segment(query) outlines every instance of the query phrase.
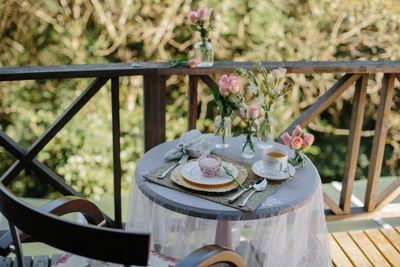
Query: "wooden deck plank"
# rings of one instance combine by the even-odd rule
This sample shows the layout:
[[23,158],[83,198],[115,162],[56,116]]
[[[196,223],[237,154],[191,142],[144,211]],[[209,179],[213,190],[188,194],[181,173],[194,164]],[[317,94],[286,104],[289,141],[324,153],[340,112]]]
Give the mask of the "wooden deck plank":
[[378,229],[370,229],[364,231],[368,237],[381,253],[389,263],[393,266],[399,266],[400,262],[400,254]]
[[337,243],[336,241],[330,233],[329,235],[330,251],[333,264],[336,266],[353,266],[353,265]]
[[398,252],[400,253],[400,235],[395,229],[391,228],[386,228],[388,229],[380,229],[380,230],[383,234],[391,243]]
[[386,260],[380,253],[374,245],[366,235],[361,231],[353,231],[349,232],[350,236],[364,254],[374,266],[390,266]]
[[372,265],[368,259],[363,253],[353,240],[351,238],[347,232],[335,232],[337,233],[332,233],[332,235],[349,259],[355,266],[372,266]]

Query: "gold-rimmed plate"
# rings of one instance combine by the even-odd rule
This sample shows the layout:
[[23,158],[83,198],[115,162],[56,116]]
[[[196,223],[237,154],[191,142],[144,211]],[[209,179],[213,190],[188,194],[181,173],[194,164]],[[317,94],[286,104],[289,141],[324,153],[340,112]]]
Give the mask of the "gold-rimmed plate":
[[[199,191],[210,192],[227,192],[234,189],[239,185],[231,178],[227,183],[207,184],[199,184],[191,181],[185,178],[182,174],[182,168],[189,164],[193,164],[193,162],[197,165],[197,160],[192,160],[184,164],[179,166],[173,170],[170,177],[172,181],[178,184],[187,188]],[[232,164],[237,170],[237,175],[236,179],[240,184],[244,183],[247,177],[247,170],[239,165]]]
[[[199,165],[197,161],[192,161],[182,166],[181,173],[184,178],[192,183],[202,186],[218,186],[225,185],[233,181],[233,178],[229,176],[223,172],[219,171],[216,176],[210,177],[204,177],[201,172]],[[238,169],[234,166],[232,164],[230,168],[233,176],[233,177],[237,177],[239,173]],[[223,162],[222,164],[227,164]]]

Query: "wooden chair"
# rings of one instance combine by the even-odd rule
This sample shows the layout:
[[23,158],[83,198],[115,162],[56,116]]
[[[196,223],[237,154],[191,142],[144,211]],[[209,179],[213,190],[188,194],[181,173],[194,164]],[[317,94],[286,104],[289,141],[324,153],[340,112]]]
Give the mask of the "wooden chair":
[[[99,226],[106,224],[101,211],[90,201],[76,197],[65,197],[49,203],[40,209],[33,207],[16,197],[0,183],[0,212],[8,219],[13,246],[0,250],[4,255],[11,250],[16,253],[18,266],[24,266],[21,240],[33,239],[70,253],[61,257],[61,261],[57,262],[57,266],[63,266],[68,257],[74,257],[89,260],[95,260],[120,264],[146,266],[156,254],[150,251],[150,233],[136,233]],[[176,267],[207,266],[218,263],[228,263],[234,266],[246,266],[240,256],[234,251],[214,245],[209,245],[195,251],[178,263],[173,260],[168,264]],[[71,212],[81,212],[86,217],[89,224],[77,223],[58,217]],[[168,257],[158,256],[164,259],[173,259]]]

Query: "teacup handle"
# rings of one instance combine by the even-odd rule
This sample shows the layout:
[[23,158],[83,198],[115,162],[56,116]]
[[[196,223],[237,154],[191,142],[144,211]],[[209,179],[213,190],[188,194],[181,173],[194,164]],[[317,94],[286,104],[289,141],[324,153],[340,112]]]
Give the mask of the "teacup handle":
[[286,163],[285,165],[284,162],[279,162],[280,166],[279,172],[281,172],[285,171],[286,168],[285,167]]
[[282,162],[279,162],[280,165],[279,172],[282,172],[283,170],[284,165],[283,164]]

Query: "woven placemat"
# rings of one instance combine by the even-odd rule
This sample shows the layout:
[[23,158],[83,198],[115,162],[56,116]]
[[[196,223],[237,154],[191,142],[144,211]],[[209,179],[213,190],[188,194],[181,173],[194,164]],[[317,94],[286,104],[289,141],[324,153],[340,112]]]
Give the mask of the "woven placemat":
[[[147,173],[143,176],[149,181],[186,193],[215,202],[244,211],[251,212],[256,209],[270,196],[280,189],[280,188],[287,180],[275,181],[268,180],[268,185],[266,189],[260,192],[255,192],[244,207],[239,207],[238,204],[253,190],[249,190],[243,194],[233,203],[228,203],[228,198],[236,194],[242,188],[238,187],[228,192],[206,192],[190,189],[175,183],[171,180],[171,172],[163,179],[159,179],[156,177],[178,161],[171,161],[154,170]],[[247,178],[242,184],[246,186],[251,182],[259,178],[252,172],[251,167],[252,165],[246,162],[236,160],[218,155],[222,160],[244,168],[247,172]]]

